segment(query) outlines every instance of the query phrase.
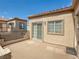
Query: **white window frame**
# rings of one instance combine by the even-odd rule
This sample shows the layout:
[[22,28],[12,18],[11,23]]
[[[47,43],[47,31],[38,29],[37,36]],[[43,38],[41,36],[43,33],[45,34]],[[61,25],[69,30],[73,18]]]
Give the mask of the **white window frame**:
[[[50,34],[55,34],[60,35],[64,35],[64,20],[55,20],[53,21],[48,21],[47,24],[47,33]],[[62,27],[63,26],[63,28],[62,28],[60,34],[59,32],[55,32],[55,22],[57,22],[58,21],[62,21],[63,23]],[[50,22],[54,22],[54,32],[49,32],[49,28],[48,25],[49,27],[48,23]]]

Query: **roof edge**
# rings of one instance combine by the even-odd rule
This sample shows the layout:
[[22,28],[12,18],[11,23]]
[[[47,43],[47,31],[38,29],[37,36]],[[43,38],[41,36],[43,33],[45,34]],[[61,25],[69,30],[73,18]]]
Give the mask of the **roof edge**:
[[74,10],[72,6],[69,7],[58,9],[51,11],[50,11],[43,13],[30,16],[27,18],[31,19],[42,16],[53,14],[62,12],[67,11],[73,11]]
[[16,20],[22,21],[26,21],[27,23],[27,20],[22,19],[18,18],[14,18],[7,21],[11,21]]

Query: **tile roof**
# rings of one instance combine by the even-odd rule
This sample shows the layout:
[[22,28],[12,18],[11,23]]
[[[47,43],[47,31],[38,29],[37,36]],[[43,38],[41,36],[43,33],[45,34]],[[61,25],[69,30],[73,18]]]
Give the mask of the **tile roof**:
[[7,19],[0,17],[0,22],[6,22],[7,20]]
[[52,14],[58,13],[61,12],[70,10],[74,10],[74,6],[75,6],[78,0],[73,0],[72,6],[63,8],[58,9],[51,11],[46,12],[39,14],[34,15],[27,17],[30,19],[38,17],[47,15]]
[[21,21],[26,21],[27,23],[27,20],[21,19],[16,17],[7,21],[11,21],[16,20]]
[[73,9],[71,5],[70,7],[66,7],[64,8],[58,9],[51,11],[46,12],[39,14],[33,15],[28,17],[29,19],[38,17],[48,15],[59,13],[67,11],[73,11]]

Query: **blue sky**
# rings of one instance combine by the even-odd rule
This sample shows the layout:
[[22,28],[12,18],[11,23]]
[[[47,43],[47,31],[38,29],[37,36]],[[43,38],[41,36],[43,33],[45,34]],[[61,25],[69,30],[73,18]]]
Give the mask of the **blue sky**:
[[72,2],[72,0],[0,0],[0,16],[4,16],[6,18],[19,17],[19,18],[28,19],[26,18],[30,15],[37,14],[48,11],[52,11],[52,10],[66,7],[71,6]]

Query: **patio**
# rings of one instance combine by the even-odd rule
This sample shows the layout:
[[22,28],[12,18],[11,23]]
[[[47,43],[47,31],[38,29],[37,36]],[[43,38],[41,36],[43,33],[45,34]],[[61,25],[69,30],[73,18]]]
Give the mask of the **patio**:
[[6,46],[7,47],[11,50],[12,54],[12,59],[75,59],[75,56],[67,54],[63,52],[60,52],[63,50],[58,49],[53,48],[55,47],[51,47],[51,46],[41,42],[37,42],[29,40],[25,41],[24,41],[13,44]]

